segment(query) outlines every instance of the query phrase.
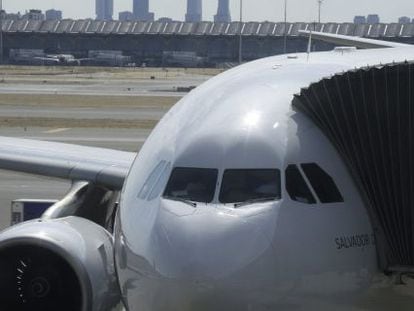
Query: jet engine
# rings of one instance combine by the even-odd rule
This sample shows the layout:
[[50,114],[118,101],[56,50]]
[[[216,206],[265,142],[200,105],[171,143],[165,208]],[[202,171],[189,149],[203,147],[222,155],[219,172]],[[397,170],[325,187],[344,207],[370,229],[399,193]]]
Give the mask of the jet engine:
[[77,217],[67,217],[62,219],[44,220],[37,220],[12,227],[2,233],[0,240],[0,310],[24,311],[29,310],[93,311],[97,310],[101,311],[110,310],[121,300],[114,267],[112,237],[105,229],[88,220]]

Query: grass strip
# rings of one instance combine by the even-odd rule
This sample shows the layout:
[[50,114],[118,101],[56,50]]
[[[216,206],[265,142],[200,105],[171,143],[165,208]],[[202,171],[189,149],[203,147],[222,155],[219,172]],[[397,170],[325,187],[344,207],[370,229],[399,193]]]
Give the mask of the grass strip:
[[60,107],[62,106],[73,107],[133,107],[146,108],[155,107],[168,109],[181,99],[180,97],[162,96],[122,96],[92,95],[72,95],[50,94],[0,94],[0,105],[12,105]]
[[81,119],[59,118],[41,118],[19,117],[0,117],[0,127],[40,127],[51,128],[55,127],[80,128],[122,128],[127,129],[131,128],[150,129],[154,128],[158,121],[154,120],[123,120],[101,119]]

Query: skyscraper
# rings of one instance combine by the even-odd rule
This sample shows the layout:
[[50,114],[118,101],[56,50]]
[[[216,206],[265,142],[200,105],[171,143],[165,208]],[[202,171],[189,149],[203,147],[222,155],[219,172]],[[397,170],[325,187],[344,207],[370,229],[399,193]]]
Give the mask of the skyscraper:
[[45,15],[43,14],[41,10],[34,9],[30,9],[26,14],[22,16],[23,19],[34,20],[43,20],[45,19]]
[[113,13],[113,9],[114,5],[113,4],[113,0],[96,0],[96,19],[99,20],[112,20]]
[[229,0],[219,0],[218,3],[218,8],[217,13],[214,17],[214,21],[217,22],[231,22],[231,17],[229,5]]
[[133,10],[134,18],[139,21],[154,21],[154,13],[150,12],[149,11],[149,0],[133,0]]
[[122,11],[124,12],[119,12],[119,21],[132,21],[134,20],[134,16],[132,12],[128,11]]
[[367,17],[367,23],[370,24],[376,24],[380,23],[380,18],[378,14],[369,14]]
[[47,20],[61,20],[62,18],[62,11],[53,9],[52,9],[45,11],[46,19]]
[[202,0],[187,0],[187,12],[185,16],[185,21],[188,22],[200,22],[202,19]]
[[359,16],[355,16],[354,19],[354,23],[357,24],[364,24],[368,21],[366,21],[366,17],[365,16],[357,15]]
[[399,16],[398,23],[405,24],[409,24],[411,21],[410,17],[404,16],[400,17]]

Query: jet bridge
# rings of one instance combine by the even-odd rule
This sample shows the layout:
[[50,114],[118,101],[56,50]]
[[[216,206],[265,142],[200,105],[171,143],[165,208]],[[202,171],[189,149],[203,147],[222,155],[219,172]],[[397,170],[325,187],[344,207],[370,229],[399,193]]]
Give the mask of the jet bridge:
[[293,104],[294,108],[304,113],[314,121],[335,146],[350,170],[366,202],[376,233],[381,267],[386,271],[411,272],[414,265],[414,64],[406,62],[366,68],[347,72],[324,79],[311,85],[294,98]]

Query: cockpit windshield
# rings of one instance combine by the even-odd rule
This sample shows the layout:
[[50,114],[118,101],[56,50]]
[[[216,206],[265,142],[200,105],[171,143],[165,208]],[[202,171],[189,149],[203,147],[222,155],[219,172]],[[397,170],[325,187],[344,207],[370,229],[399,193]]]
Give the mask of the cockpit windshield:
[[185,200],[197,202],[209,203],[213,200],[217,181],[218,169],[193,168],[175,167],[172,172],[165,191],[163,195],[164,198],[180,200]]
[[276,169],[227,169],[224,173],[219,197],[220,203],[247,203],[252,202],[277,200],[281,198],[281,183],[280,170]]

